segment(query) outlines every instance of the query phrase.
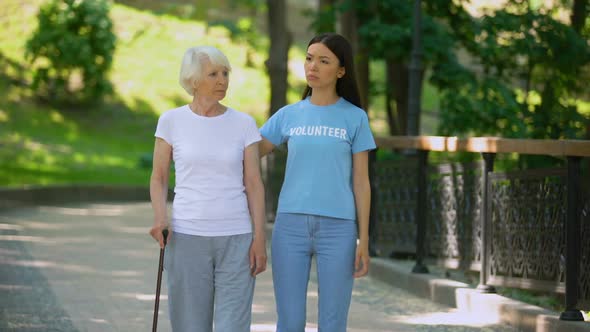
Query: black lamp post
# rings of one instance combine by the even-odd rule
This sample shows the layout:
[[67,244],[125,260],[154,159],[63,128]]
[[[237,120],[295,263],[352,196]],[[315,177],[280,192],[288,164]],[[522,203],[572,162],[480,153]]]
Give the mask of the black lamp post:
[[[415,136],[419,135],[419,121],[421,102],[422,43],[421,42],[422,35],[421,22],[421,0],[415,0],[414,4],[413,35],[413,44],[409,69],[409,82],[408,113],[407,136]],[[428,151],[418,151],[417,197],[416,212],[416,264],[412,271],[415,273],[428,273],[428,269],[423,261],[426,255],[426,229],[427,227],[426,212],[427,161]]]
[[407,134],[410,136],[414,136],[419,135],[419,122],[421,103],[421,83],[422,61],[422,48],[421,9],[421,0],[414,0],[413,39],[413,45],[411,55],[411,60],[409,68],[409,85],[408,108],[408,119]]

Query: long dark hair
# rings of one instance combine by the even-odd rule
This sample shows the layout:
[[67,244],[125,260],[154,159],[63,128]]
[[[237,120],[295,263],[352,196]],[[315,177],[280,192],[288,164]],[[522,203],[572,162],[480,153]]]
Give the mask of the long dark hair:
[[[338,96],[342,97],[351,103],[361,108],[361,101],[356,80],[352,48],[348,40],[339,34],[335,33],[324,33],[316,36],[310,40],[308,47],[313,44],[318,43],[324,44],[330,51],[336,55],[340,63],[340,66],[345,68],[345,72],[344,76],[338,79],[336,85],[336,92]],[[301,99],[304,99],[311,95],[313,89],[308,85],[305,89]]]

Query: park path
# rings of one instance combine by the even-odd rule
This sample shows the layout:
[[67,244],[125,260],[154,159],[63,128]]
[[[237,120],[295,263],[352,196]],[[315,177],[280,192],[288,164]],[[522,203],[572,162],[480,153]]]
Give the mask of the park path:
[[[147,233],[152,220],[150,203],[146,202],[83,203],[28,207],[0,210],[0,331],[84,331],[93,332],[118,331],[122,332],[151,331],[159,249]],[[356,280],[349,320],[349,332],[410,331],[517,331],[513,328],[489,321],[484,313],[475,317],[415,296],[403,290],[368,277]],[[258,277],[254,301],[251,331],[273,332],[276,320],[270,266],[269,270]],[[308,331],[317,331],[317,299],[315,295],[317,284],[312,277],[308,303]],[[164,281],[160,306],[158,331],[170,331],[167,312],[166,289]]]

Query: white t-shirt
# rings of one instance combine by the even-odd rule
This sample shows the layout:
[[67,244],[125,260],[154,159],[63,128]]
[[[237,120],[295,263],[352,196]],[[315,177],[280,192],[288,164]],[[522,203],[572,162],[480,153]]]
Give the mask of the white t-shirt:
[[189,107],[185,105],[165,112],[159,118],[155,136],[161,138],[172,146],[176,180],[174,191],[175,195],[172,210],[172,229],[176,232],[187,234],[205,236],[223,236],[250,233],[252,229],[243,178],[243,163],[245,147],[262,140],[255,121],[251,116],[229,108],[221,115],[214,117],[204,117],[193,113]]

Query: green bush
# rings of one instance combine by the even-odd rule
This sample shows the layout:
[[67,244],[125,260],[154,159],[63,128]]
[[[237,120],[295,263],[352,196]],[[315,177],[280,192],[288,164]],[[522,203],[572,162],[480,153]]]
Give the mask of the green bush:
[[113,25],[109,15],[110,3],[105,0],[52,0],[41,7],[37,16],[38,26],[26,44],[26,57],[32,62],[34,74],[32,88],[37,96],[53,102],[66,102],[73,103],[90,100],[95,100],[112,91],[112,87],[107,77],[107,73],[111,66],[115,47],[116,38],[112,30]]

